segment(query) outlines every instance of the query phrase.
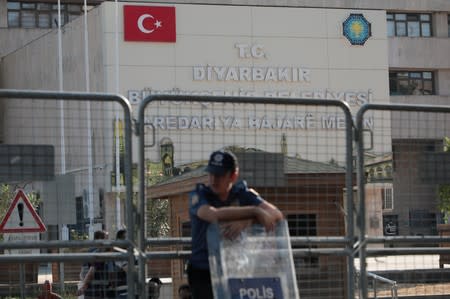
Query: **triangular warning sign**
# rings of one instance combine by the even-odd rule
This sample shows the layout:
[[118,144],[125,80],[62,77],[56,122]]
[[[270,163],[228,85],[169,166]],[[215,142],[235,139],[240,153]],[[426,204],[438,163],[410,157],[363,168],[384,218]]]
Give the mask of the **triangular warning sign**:
[[37,214],[23,190],[19,189],[5,216],[0,225],[0,233],[14,233],[37,232],[45,232],[46,228],[41,219]]

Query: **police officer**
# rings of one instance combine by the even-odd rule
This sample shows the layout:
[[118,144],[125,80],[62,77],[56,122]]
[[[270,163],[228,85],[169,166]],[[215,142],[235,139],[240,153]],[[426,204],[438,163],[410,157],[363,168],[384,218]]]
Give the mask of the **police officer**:
[[254,222],[262,224],[268,231],[273,230],[277,221],[283,218],[282,213],[273,205],[266,201],[254,190],[248,188],[245,181],[238,181],[239,171],[238,162],[234,154],[228,151],[221,150],[211,153],[206,170],[209,174],[209,185],[199,184],[190,194],[190,201],[189,212],[191,220],[192,234],[192,254],[188,266],[188,280],[191,290],[193,299],[213,299],[208,257],[208,249],[206,237],[206,232],[209,224],[221,222],[224,237],[232,239],[239,235],[241,231]]

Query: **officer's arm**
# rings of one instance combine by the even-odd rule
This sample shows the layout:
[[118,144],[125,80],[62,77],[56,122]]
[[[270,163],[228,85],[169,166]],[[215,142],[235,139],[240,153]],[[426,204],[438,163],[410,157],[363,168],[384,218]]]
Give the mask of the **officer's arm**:
[[266,213],[262,208],[255,206],[233,206],[217,208],[209,205],[203,205],[198,209],[197,214],[198,217],[208,222],[213,223],[224,221],[242,220],[247,219],[252,219],[256,218],[261,214]]
[[223,221],[229,221],[249,219],[253,219],[257,222],[261,224],[268,230],[273,230],[274,227],[277,220],[266,210],[259,206],[233,206],[217,208],[213,207],[209,205],[204,205],[198,209],[197,216],[202,219],[211,223],[215,223]]
[[283,219],[284,217],[280,210],[274,205],[264,200],[263,201],[259,206],[259,207],[263,209],[271,215],[275,221],[278,221]]

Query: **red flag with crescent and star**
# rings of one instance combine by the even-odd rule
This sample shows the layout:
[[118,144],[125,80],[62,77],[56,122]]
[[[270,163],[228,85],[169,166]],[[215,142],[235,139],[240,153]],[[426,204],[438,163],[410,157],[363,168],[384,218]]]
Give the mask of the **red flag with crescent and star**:
[[139,41],[162,42],[176,42],[176,30],[175,7],[165,6],[144,6],[124,5],[124,41]]

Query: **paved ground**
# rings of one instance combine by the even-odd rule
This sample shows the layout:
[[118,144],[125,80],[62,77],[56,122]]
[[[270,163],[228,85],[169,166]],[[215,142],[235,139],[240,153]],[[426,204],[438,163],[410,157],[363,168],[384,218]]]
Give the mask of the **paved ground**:
[[[426,269],[434,269],[439,268],[439,255],[396,255],[398,256],[379,257],[375,257],[367,258],[367,270],[371,271],[403,270]],[[360,266],[359,259],[355,259],[355,266],[358,270]],[[449,267],[450,265],[445,265]]]
[[[367,268],[369,272],[396,270],[414,270],[418,271],[426,269],[439,269],[439,255],[397,255],[399,256],[394,256],[370,258],[367,259]],[[397,296],[415,296],[438,295],[445,295],[450,297],[450,283],[424,283],[406,284],[397,284]],[[378,283],[377,288],[377,297],[391,297],[391,285],[383,283]],[[355,260],[355,265],[359,270],[359,260]],[[369,290],[369,296],[374,296],[373,290]],[[450,265],[445,265],[445,268],[450,267]]]
[[[397,290],[397,294],[400,298],[400,296],[414,296],[437,295],[450,295],[450,283],[438,283],[434,284],[402,284],[398,285]],[[390,297],[391,293],[390,289],[383,289],[379,288],[377,292],[377,297]],[[374,295],[372,291],[369,291],[369,297]]]

